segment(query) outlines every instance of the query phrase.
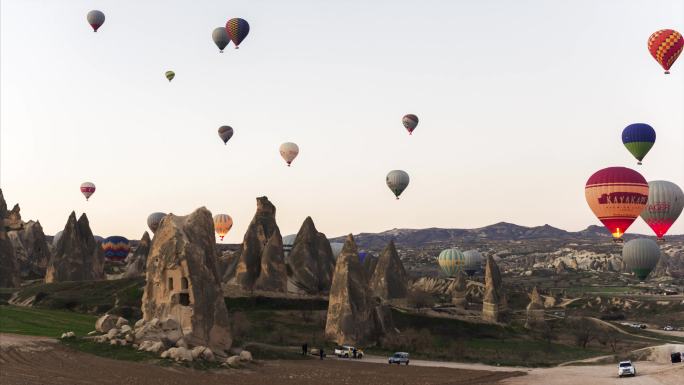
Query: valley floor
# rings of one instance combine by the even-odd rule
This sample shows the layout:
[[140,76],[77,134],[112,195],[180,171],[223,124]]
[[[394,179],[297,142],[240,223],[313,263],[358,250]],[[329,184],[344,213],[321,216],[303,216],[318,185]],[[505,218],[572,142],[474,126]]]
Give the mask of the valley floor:
[[440,368],[417,366],[400,366],[380,365],[368,362],[348,362],[344,360],[328,359],[321,361],[317,359],[289,361],[285,360],[265,361],[240,370],[225,369],[205,371],[176,366],[165,367],[152,364],[113,360],[72,350],[52,339],[8,334],[0,334],[0,385],[41,385],[50,384],[61,385],[86,384],[105,385],[132,384],[170,385],[193,384],[201,385],[260,384],[274,384],[319,385],[328,383],[362,385],[368,384],[387,385],[405,384],[428,385],[432,384],[477,385],[492,384],[523,373],[518,372]]

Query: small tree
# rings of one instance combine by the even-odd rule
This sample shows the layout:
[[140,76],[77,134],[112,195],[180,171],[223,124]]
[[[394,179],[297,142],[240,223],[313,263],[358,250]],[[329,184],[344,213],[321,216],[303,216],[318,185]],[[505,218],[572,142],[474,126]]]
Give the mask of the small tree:
[[434,306],[434,298],[428,293],[424,291],[420,290],[414,290],[408,293],[407,299],[409,306],[413,307],[417,309],[421,309]]
[[594,322],[586,318],[583,317],[576,320],[569,322],[569,326],[570,332],[574,337],[576,345],[585,349],[590,342],[596,338],[598,330]]

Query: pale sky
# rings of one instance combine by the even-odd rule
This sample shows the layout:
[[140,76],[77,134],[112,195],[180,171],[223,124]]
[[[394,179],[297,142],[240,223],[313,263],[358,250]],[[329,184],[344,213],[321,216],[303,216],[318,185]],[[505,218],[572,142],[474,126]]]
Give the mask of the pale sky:
[[[666,179],[684,187],[684,57],[675,64],[667,77],[648,53],[646,39],[657,29],[672,28],[684,33],[684,4],[681,0],[539,1],[315,1],[246,0],[242,1],[1,0],[0,184],[10,205],[20,202],[23,219],[39,219],[48,235],[62,229],[70,212],[86,212],[96,235],[121,235],[137,240],[146,229],[146,215],[158,211],[186,214],[200,206],[233,216],[235,224],[225,242],[240,242],[255,210],[255,197],[265,195],[277,206],[277,220],[283,234],[295,233],[308,214],[327,236],[401,228],[474,228],[502,221],[531,226],[547,224],[573,231],[599,223],[584,201],[584,184],[593,171],[610,166],[632,166],[649,180]],[[621,129],[632,122],[650,123],[657,132],[657,142],[640,167],[621,143]],[[211,31],[233,17],[247,19],[252,29],[238,51],[230,47],[221,55],[211,40]],[[412,181],[398,202],[385,184],[386,172],[399,168],[409,172]],[[285,140],[299,143],[300,155],[288,169],[277,149]],[[103,10],[107,22],[94,34],[84,18],[90,9]],[[400,121],[407,112],[418,115],[421,123],[409,138]],[[231,125],[236,133],[226,147],[216,135],[220,125]],[[98,189],[88,203],[79,192],[79,184],[92,180]],[[652,233],[640,218],[629,231]],[[669,233],[684,233],[682,217]],[[169,84],[163,73],[171,68],[177,77]]]

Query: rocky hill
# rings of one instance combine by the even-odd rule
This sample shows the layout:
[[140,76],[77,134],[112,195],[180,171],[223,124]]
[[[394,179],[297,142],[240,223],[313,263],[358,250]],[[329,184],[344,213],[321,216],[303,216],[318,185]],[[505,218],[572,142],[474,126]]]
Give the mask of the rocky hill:
[[[354,236],[359,247],[375,250],[380,249],[388,244],[390,240],[394,240],[397,246],[415,248],[420,247],[446,245],[457,243],[489,241],[512,241],[549,239],[556,240],[600,240],[605,241],[610,239],[611,235],[606,229],[600,226],[592,225],[583,230],[575,232],[566,231],[546,224],[542,226],[528,227],[505,222],[500,222],[486,227],[471,229],[452,229],[438,228],[416,229],[394,229],[378,233],[361,233]],[[649,235],[627,234],[623,237],[627,240],[637,237],[643,237],[656,238]],[[665,237],[669,240],[684,241],[684,235],[676,235]],[[345,236],[329,239],[333,242],[344,242]]]

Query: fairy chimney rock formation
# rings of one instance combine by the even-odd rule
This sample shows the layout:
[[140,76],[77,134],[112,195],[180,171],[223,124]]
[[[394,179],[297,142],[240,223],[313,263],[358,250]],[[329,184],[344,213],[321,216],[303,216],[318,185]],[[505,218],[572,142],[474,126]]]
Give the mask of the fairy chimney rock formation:
[[[385,300],[405,298],[407,294],[408,278],[405,270],[397,252],[394,241],[390,241],[381,254],[375,267],[373,275],[371,276],[369,284],[372,294]],[[365,258],[370,258],[370,255]]]
[[462,270],[459,270],[455,279],[453,285],[451,289],[451,293],[452,303],[458,308],[465,309],[468,307],[467,292],[467,280],[465,275]]
[[530,302],[526,309],[526,323],[525,327],[530,328],[539,323],[544,321],[544,301],[540,295],[538,291],[536,285],[530,295]]
[[483,301],[482,319],[491,322],[501,322],[506,309],[506,300],[503,292],[502,291],[502,281],[499,268],[491,255],[487,257],[485,272],[485,291]]
[[8,216],[6,203],[1,188],[0,190],[0,287],[18,287],[21,283],[19,270],[19,266],[16,259],[12,242],[9,240],[4,223],[7,214]]
[[242,290],[258,290],[285,291],[287,286],[287,275],[282,244],[282,237],[275,220],[276,208],[266,197],[258,197],[257,202],[257,211],[244,236],[240,255],[233,278],[226,276],[224,280],[238,285]]
[[105,278],[104,271],[104,257],[103,252],[99,244],[95,239],[89,226],[89,220],[84,212],[77,221],[74,211],[69,217],[66,225],[58,242],[54,253],[49,260],[45,277],[45,283],[69,281],[80,281],[101,280]]
[[315,294],[329,291],[332,280],[332,275],[335,265],[335,261],[329,241],[324,233],[318,232],[311,217],[307,217],[304,221],[295,239],[291,250],[287,258],[287,264],[291,273],[288,279],[295,290],[311,294]]
[[377,333],[378,325],[375,306],[358,255],[357,247],[351,234],[347,238],[343,248],[337,259],[331,285],[325,332],[326,339],[335,341],[339,344],[363,344],[369,342]]
[[[212,215],[206,208],[202,207],[187,216],[167,215],[156,231],[147,260],[146,271],[146,283],[142,300],[143,324],[136,327],[136,341],[153,340],[171,341],[179,345],[210,347],[215,354],[229,349],[232,342],[229,326],[229,318],[220,286],[220,280],[215,266],[216,256],[214,229]],[[165,326],[161,335],[157,329],[160,322]]]
[[127,277],[137,277],[145,275],[146,269],[147,258],[150,249],[151,241],[149,234],[146,230],[133,254],[129,255],[124,276]]
[[366,256],[364,260],[362,265],[364,269],[365,274],[369,281],[372,277],[375,271],[375,269],[378,263],[378,258],[373,255],[369,252]]

